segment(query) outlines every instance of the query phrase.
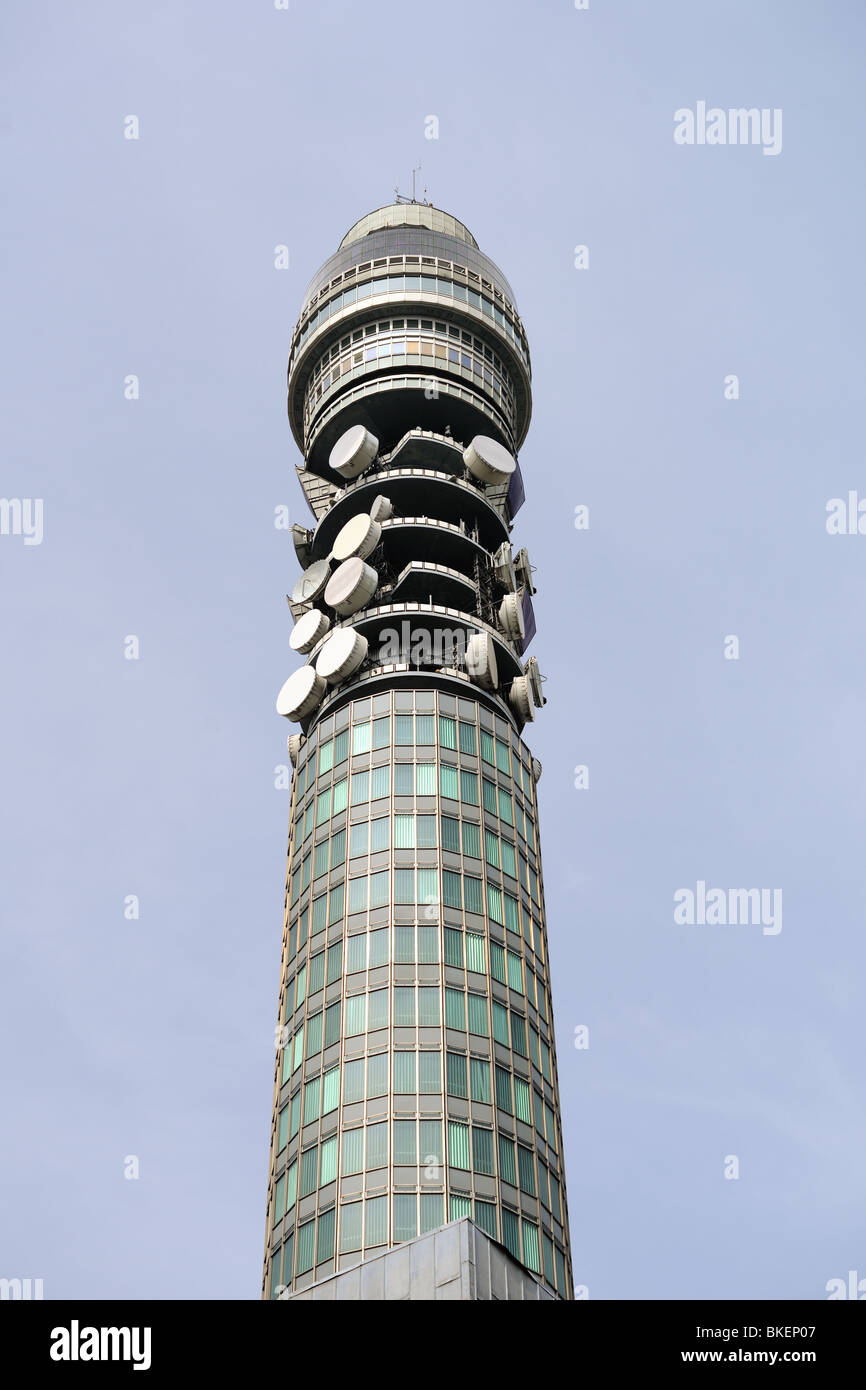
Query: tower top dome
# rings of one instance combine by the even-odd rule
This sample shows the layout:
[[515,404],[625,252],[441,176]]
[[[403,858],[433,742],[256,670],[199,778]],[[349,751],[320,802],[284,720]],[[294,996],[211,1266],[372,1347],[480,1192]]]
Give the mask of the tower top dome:
[[466,226],[450,214],[427,203],[409,202],[398,202],[385,206],[365,215],[352,226],[341,241],[340,250],[373,232],[389,228],[413,227],[424,228],[450,236],[462,241],[477,250],[479,245]]

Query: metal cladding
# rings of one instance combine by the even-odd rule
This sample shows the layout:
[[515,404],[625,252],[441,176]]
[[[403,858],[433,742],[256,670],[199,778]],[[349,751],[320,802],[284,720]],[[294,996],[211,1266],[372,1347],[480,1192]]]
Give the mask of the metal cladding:
[[[507,279],[457,219],[426,204],[397,203],[361,217],[311,281],[290,343],[288,418],[303,459],[297,471],[312,517],[291,533],[302,572],[291,593],[291,653],[302,662],[280,691],[276,709],[298,727],[287,743],[293,774],[263,1291],[268,1298],[295,1297],[375,1256],[468,1216],[523,1269],[520,1296],[573,1297],[557,1072],[535,784],[542,770],[520,736],[544,700],[538,663],[524,656],[534,630],[532,565],[511,537],[525,491],[518,457],[532,415],[529,345]],[[404,1262],[415,1283],[416,1249]]]

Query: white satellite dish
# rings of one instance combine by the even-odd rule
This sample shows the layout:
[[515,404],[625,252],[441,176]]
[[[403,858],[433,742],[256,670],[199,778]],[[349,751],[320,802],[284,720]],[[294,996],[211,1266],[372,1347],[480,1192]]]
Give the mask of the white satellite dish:
[[471,473],[481,481],[493,484],[505,484],[516,469],[516,460],[503,445],[491,437],[477,434],[463,452],[464,463]]
[[524,722],[533,721],[535,717],[534,712],[534,707],[527,676],[519,676],[512,681],[508,697],[510,705]]
[[311,601],[321,596],[327,584],[331,574],[331,569],[327,560],[320,560],[313,563],[300,577],[294,587],[291,601],[298,604]]
[[293,721],[301,720],[313,711],[321,701],[326,689],[326,681],[309,665],[305,665],[294,672],[283,685],[277,697],[276,708],[279,714]]
[[345,479],[355,478],[366,470],[378,454],[379,440],[362,425],[358,424],[346,431],[336,442],[331,451],[329,458],[329,467]]
[[509,593],[503,598],[498,611],[499,623],[504,633],[513,641],[519,641],[523,639],[525,631],[521,598],[515,593]]
[[331,685],[335,685],[344,680],[356,670],[366,658],[368,650],[368,643],[366,638],[354,628],[341,628],[333,632],[323,645],[316,661],[316,672]]
[[378,585],[378,572],[358,557],[352,557],[339,566],[334,572],[325,589],[324,602],[342,616],[347,616],[366,606],[372,597]]
[[290,636],[290,645],[292,649],[302,654],[309,653],[327,633],[331,626],[329,617],[318,609],[312,609],[300,617],[294,627]]
[[534,784],[538,784],[542,775],[542,762],[536,758],[532,758],[532,775]]
[[546,698],[543,693],[542,684],[543,680],[536,657],[530,657],[523,671],[527,678],[534,703],[538,708],[546,705]]
[[381,525],[369,515],[360,513],[350,518],[340,530],[333,544],[332,558],[340,564],[355,555],[365,560],[376,548],[381,537]]
[[498,580],[510,590],[516,589],[516,582],[515,569],[512,560],[512,546],[507,542],[503,542],[492,557],[494,574]]
[[498,672],[494,644],[488,633],[474,633],[468,641],[466,651],[466,667],[468,673],[475,683],[485,689],[494,689],[498,683]]
[[297,767],[301,747],[303,740],[303,735],[297,734],[290,734],[287,739],[287,751],[293,768]]
[[370,510],[371,519],[379,523],[389,519],[393,516],[394,510],[392,502],[385,495],[377,495],[373,500]]

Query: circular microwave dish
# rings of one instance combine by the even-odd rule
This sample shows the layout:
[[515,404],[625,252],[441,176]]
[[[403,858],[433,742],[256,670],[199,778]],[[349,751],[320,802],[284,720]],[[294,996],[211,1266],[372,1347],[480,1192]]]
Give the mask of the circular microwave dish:
[[290,645],[293,650],[301,654],[306,654],[311,651],[330,629],[330,620],[326,614],[317,609],[312,609],[299,618],[290,635]]
[[293,721],[301,720],[313,711],[321,701],[326,689],[326,682],[315,670],[312,666],[305,665],[294,672],[283,685],[278,695],[276,703],[277,713]]
[[331,574],[331,568],[327,560],[320,560],[315,562],[304,571],[295,584],[292,594],[292,603],[299,604],[312,601],[321,596],[325,589]]
[[373,461],[378,453],[379,441],[373,434],[362,425],[358,424],[345,431],[335,443],[330,453],[329,464],[331,469],[345,479],[352,479],[359,476]]

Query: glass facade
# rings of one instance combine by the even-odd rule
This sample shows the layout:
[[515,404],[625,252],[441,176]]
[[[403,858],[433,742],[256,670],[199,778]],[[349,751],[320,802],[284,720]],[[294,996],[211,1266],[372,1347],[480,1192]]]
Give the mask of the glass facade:
[[[569,1296],[562,1192],[563,1174],[534,784],[530,752],[509,724],[476,700],[428,690],[399,690],[354,700],[321,721],[305,740],[294,782],[280,1021],[279,1091],[274,1136],[268,1293],[299,1284],[467,1213],[564,1298]],[[546,1238],[552,1255],[544,1268],[540,1255]]]

